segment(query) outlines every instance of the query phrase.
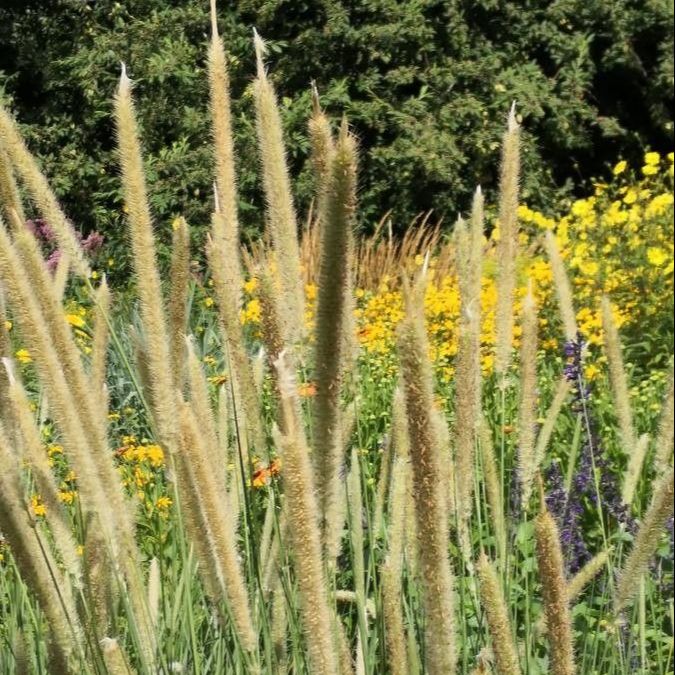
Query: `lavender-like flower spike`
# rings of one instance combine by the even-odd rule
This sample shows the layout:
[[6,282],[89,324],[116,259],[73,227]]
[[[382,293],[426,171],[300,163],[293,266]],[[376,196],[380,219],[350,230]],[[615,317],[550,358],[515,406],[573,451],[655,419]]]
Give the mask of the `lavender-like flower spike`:
[[[591,391],[583,375],[583,358],[586,345],[582,335],[578,334],[576,340],[565,343],[564,351],[567,361],[564,371],[565,378],[574,385],[574,394],[571,410],[576,414],[584,416],[582,445],[578,457],[578,462],[569,491],[565,490],[563,475],[559,464],[555,462],[549,468],[546,475],[548,486],[547,506],[557,522],[565,555],[565,562],[568,574],[575,574],[590,557],[583,535],[582,523],[587,503],[597,506],[598,494],[602,495],[602,509],[628,531],[635,531],[635,523],[622,502],[621,493],[617,479],[612,473],[596,429],[596,424],[590,409]],[[598,484],[596,489],[595,472],[598,478]]]

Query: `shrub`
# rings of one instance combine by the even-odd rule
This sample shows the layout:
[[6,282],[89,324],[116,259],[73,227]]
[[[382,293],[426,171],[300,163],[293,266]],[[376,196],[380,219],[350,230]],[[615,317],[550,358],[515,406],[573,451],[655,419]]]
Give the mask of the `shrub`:
[[[286,3],[275,0],[243,0],[220,11],[220,21],[230,59],[235,103],[235,131],[239,154],[240,209],[247,232],[259,232],[260,187],[256,177],[256,154],[250,140],[253,123],[248,85],[251,79],[249,25],[254,25],[269,42],[293,172],[298,176],[294,190],[304,211],[314,190],[307,160],[306,116],[309,109],[309,82],[315,80],[328,111],[347,114],[362,143],[360,219],[367,226],[391,208],[399,232],[418,213],[432,208],[449,224],[466,205],[475,185],[494,186],[500,123],[514,98],[525,124],[523,197],[533,207],[544,208],[558,188],[568,189],[606,172],[607,157],[622,155],[635,161],[647,146],[666,151],[672,142],[673,28],[668,3],[631,0],[500,3],[489,0],[421,1],[365,0],[355,3]],[[123,263],[121,199],[114,170],[110,95],[121,60],[125,62],[138,84],[148,173],[152,181],[151,203],[164,227],[179,213],[199,229],[209,221],[208,197],[212,190],[208,159],[204,44],[208,3],[143,0],[130,2],[64,0],[48,2],[4,3],[0,19],[2,85],[69,214],[83,230],[98,229],[115,245],[115,257]]]

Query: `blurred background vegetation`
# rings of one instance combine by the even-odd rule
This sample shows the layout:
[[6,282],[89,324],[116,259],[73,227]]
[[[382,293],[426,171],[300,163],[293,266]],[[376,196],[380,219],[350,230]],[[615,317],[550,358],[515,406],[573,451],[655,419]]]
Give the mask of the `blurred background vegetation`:
[[[316,81],[324,106],[336,117],[345,113],[361,139],[360,211],[366,231],[389,209],[399,232],[415,214],[431,208],[449,224],[466,206],[477,182],[489,191],[495,185],[501,135],[510,101],[516,100],[525,127],[523,201],[546,212],[559,211],[562,197],[583,190],[592,178],[602,177],[619,157],[639,158],[646,148],[669,151],[673,143],[673,0],[351,0],[245,0],[219,3],[219,23],[231,61],[242,220],[250,238],[260,232],[260,191],[250,86],[254,71],[251,29],[255,26],[269,43],[268,65],[281,100],[300,213],[310,204],[312,189],[307,158],[306,122],[310,106],[309,84]],[[135,81],[154,210],[160,228],[181,212],[197,230],[209,222],[212,177],[205,56],[209,27],[208,0],[3,0],[0,7],[0,97],[12,108],[72,219],[83,232],[99,229],[124,263],[123,218],[111,116],[112,98],[123,60]]]

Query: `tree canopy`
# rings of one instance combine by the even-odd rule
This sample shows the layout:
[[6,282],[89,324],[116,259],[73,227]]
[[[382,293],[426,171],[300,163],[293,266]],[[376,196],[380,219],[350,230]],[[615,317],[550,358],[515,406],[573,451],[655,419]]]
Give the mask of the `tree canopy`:
[[[250,87],[254,71],[251,30],[254,25],[269,43],[268,65],[279,94],[299,206],[307,207],[312,195],[306,126],[310,105],[310,81],[316,81],[324,107],[337,118],[345,113],[361,142],[360,199],[365,228],[391,208],[396,228],[403,229],[415,214],[430,209],[449,223],[468,206],[470,193],[479,182],[489,191],[496,182],[499,143],[509,106],[515,100],[525,128],[523,200],[550,211],[553,197],[599,175],[620,156],[636,156],[646,148],[671,149],[673,138],[673,0],[528,0],[518,3],[495,0],[242,0],[220,5],[219,24],[230,59],[242,220],[251,236],[260,229],[254,206],[261,201]],[[17,2],[4,2],[0,14],[0,94],[14,111],[72,219],[85,231],[100,229],[112,242],[121,241],[121,200],[111,119],[112,97],[123,61],[135,82],[154,212],[160,226],[180,212],[195,226],[207,223],[211,206],[212,162],[209,146],[208,96],[205,59],[209,27],[208,2],[195,0],[62,0]]]

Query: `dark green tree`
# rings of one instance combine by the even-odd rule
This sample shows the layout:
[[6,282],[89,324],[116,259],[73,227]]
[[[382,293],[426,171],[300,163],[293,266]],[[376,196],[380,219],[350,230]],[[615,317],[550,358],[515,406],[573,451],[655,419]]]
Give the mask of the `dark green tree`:
[[[637,157],[646,147],[671,150],[673,135],[673,0],[357,0],[242,0],[220,5],[220,27],[230,54],[239,165],[242,220],[251,236],[259,229],[261,209],[250,84],[254,71],[251,29],[255,25],[271,47],[268,62],[281,102],[299,207],[305,209],[312,195],[306,136],[310,81],[316,81],[326,108],[337,117],[345,112],[361,141],[360,210],[365,228],[391,208],[397,228],[403,228],[416,213],[432,208],[449,223],[465,207],[477,182],[489,191],[495,183],[499,141],[508,108],[514,99],[525,126],[523,198],[543,209],[555,210],[554,195],[571,190],[603,172],[618,156]],[[135,79],[154,211],[160,227],[180,212],[195,226],[206,225],[211,207],[211,160],[204,61],[209,24],[207,0],[27,0],[5,0],[0,10],[0,95],[11,105],[70,215],[84,231],[97,228],[122,252],[122,215],[110,113],[121,60]]]

